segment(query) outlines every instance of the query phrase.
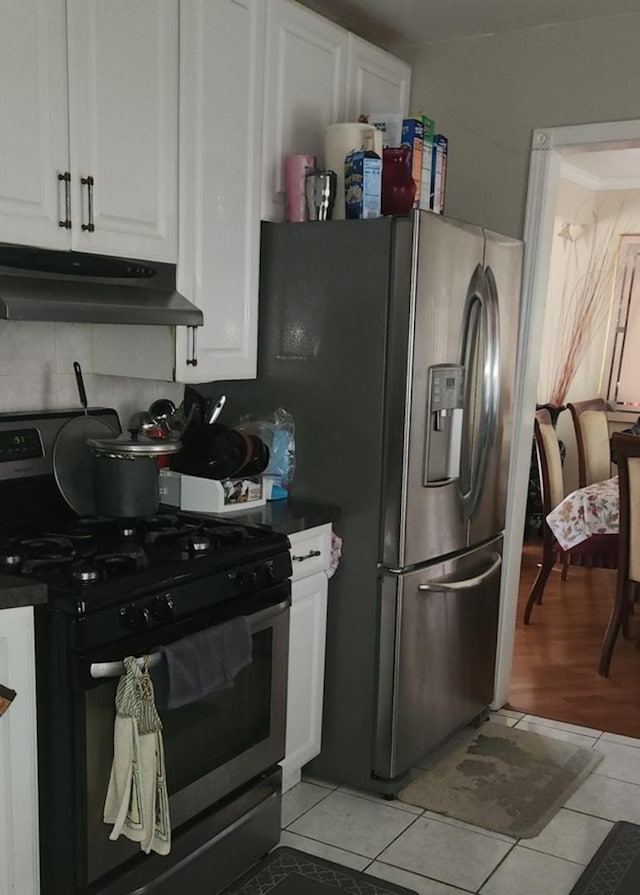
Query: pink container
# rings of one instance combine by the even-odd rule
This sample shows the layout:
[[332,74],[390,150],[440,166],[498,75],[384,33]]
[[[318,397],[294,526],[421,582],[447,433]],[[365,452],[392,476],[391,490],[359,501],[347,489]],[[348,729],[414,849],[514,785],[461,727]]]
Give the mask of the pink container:
[[305,194],[305,175],[308,169],[314,169],[316,165],[316,156],[307,154],[292,154],[284,157],[285,211],[286,220],[292,222],[308,221],[308,213]]

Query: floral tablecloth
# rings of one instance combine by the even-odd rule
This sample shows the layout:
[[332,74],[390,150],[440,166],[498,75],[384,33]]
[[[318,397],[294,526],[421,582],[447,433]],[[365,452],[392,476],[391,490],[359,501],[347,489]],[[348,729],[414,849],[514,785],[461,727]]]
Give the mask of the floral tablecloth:
[[547,517],[547,522],[562,549],[568,550],[595,534],[617,534],[619,529],[619,497],[618,476],[596,483],[570,493]]

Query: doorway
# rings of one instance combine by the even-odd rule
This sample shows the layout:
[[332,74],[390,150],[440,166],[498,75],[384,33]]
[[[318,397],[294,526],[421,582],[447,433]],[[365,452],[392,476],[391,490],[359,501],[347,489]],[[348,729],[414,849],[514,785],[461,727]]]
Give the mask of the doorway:
[[536,130],[533,134],[524,238],[525,250],[519,343],[520,362],[515,392],[513,450],[510,464],[503,578],[494,706],[499,708],[508,701],[512,672],[523,542],[524,525],[533,428],[533,410],[535,406],[542,345],[542,335],[560,171],[563,160],[575,153],[613,149],[636,149],[640,147],[640,120]]

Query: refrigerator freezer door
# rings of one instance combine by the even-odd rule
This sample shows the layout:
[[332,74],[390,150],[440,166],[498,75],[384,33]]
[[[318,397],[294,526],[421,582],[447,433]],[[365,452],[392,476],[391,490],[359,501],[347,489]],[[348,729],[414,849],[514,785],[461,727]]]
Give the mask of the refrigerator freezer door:
[[498,617],[502,538],[453,559],[398,576],[387,575],[382,579],[380,644],[374,774],[386,780],[401,776],[456,730],[469,723],[489,706],[493,696]]
[[[468,529],[458,477],[430,482],[428,467],[452,470],[451,456],[434,460],[433,445],[446,440],[448,450],[455,450],[457,419],[453,416],[450,438],[444,439],[438,429],[443,423],[441,411],[435,408],[429,389],[435,367],[462,365],[463,332],[471,288],[479,277],[483,286],[486,278],[483,271],[484,235],[480,228],[454,221],[426,212],[417,212],[414,218],[413,256],[413,277],[405,290],[396,281],[392,301],[389,343],[385,445],[383,563],[387,568],[401,569],[466,549]],[[408,291],[410,295],[409,308],[401,300]],[[463,419],[470,410],[462,407]]]

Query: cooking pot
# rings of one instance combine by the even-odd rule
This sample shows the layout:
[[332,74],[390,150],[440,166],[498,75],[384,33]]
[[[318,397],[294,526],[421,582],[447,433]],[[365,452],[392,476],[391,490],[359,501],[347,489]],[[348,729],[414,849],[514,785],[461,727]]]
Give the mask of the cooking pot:
[[210,425],[192,426],[183,433],[181,453],[172,461],[172,468],[186,474],[219,480],[234,477],[247,477],[259,475],[267,467],[269,460],[269,452],[267,446],[256,436],[246,434],[222,424],[214,423]]
[[96,512],[100,515],[116,517],[137,517],[151,515],[158,511],[159,503],[158,474],[158,457],[175,453],[180,450],[181,445],[179,441],[168,439],[159,440],[148,437],[133,428],[128,434],[112,437],[89,438],[87,442],[94,456],[93,479]]

